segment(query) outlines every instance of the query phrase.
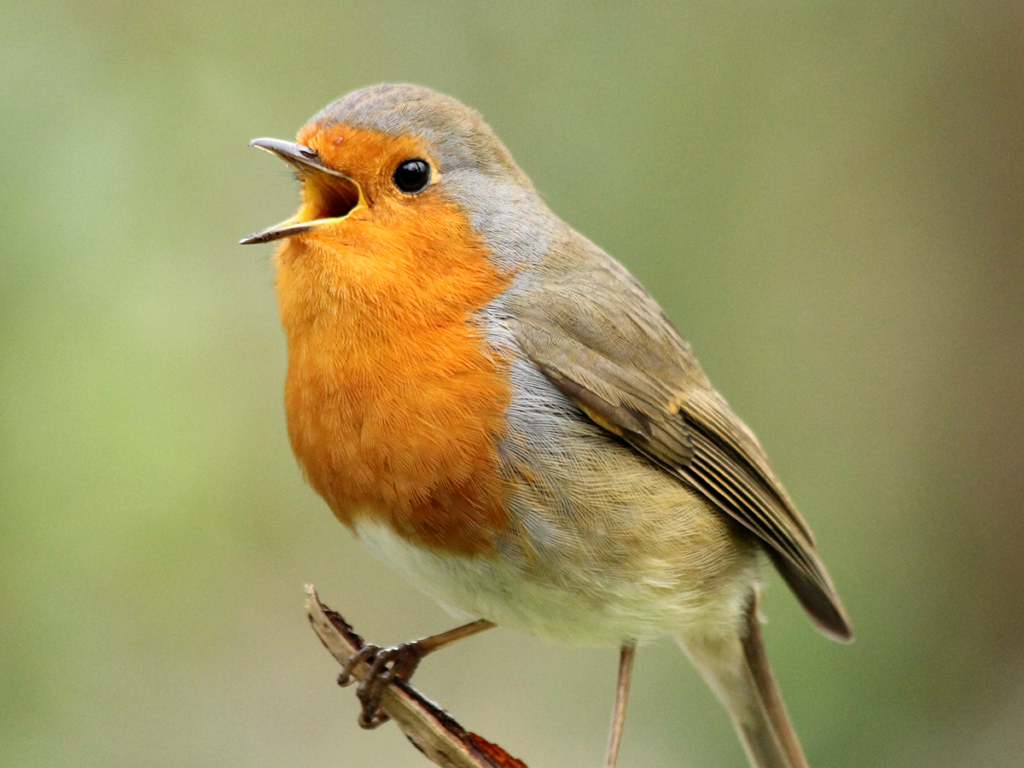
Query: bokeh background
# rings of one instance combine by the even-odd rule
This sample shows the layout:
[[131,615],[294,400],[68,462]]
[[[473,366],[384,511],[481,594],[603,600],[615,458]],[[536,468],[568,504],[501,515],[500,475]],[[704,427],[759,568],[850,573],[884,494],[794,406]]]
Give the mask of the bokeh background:
[[[1024,12],[1019,2],[834,2],[422,3],[62,2],[5,0],[0,15],[0,764],[14,768],[205,766],[426,766],[391,726],[369,735],[357,728],[355,697],[332,684],[337,668],[306,625],[301,585],[310,581],[370,639],[390,644],[451,626],[446,614],[368,557],[302,482],[287,446],[280,399],[286,354],[272,289],[271,246],[237,247],[238,238],[292,213],[297,189],[284,165],[245,146],[255,136],[290,137],[317,109],[353,88],[382,81],[418,81],[454,95],[482,111],[557,212],[621,260],[650,287],[694,346],[711,378],[760,437],[812,525],[859,632],[854,646],[836,646],[815,633],[777,577],[769,576],[766,633],[776,672],[813,766],[1015,767],[1024,764],[1024,448]],[[539,768],[601,764],[617,663],[614,649],[566,649],[499,629],[426,662],[417,684],[473,729]],[[674,646],[663,641],[640,652],[622,766],[741,766],[744,758],[724,714]]]

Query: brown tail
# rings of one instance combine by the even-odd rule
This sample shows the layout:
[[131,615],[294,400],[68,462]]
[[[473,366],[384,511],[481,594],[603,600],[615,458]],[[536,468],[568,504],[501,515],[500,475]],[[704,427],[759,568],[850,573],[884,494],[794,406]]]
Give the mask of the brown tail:
[[687,637],[678,639],[681,646],[697,667],[706,681],[728,710],[753,768],[809,768],[772,676],[762,640],[758,618],[759,590],[755,588],[748,603],[739,634],[730,638]]

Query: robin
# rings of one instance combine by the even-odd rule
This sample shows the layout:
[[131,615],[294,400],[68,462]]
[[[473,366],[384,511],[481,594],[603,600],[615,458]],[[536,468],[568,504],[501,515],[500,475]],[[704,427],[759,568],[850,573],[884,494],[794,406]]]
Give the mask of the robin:
[[712,385],[662,309],[622,265],[554,215],[481,116],[452,98],[415,85],[381,85],[355,91],[326,107],[298,132],[297,143],[262,138],[251,142],[290,163],[301,183],[301,205],[296,215],[241,242],[283,241],[276,253],[276,289],[289,352],[285,397],[289,441],[306,478],[334,512],[371,550],[438,601],[475,621],[448,632],[392,649],[366,648],[358,657],[373,662],[373,675],[360,686],[363,726],[378,725],[381,687],[395,677],[408,678],[424,654],[497,624],[570,644],[606,644],[621,647],[618,685],[606,765],[615,765],[636,642],[668,636],[677,641],[729,712],[753,767],[799,768],[807,764],[772,677],[759,630],[759,562],[766,553],[819,629],[839,641],[852,639],[850,623],[805,523],[771,467],[758,441]]

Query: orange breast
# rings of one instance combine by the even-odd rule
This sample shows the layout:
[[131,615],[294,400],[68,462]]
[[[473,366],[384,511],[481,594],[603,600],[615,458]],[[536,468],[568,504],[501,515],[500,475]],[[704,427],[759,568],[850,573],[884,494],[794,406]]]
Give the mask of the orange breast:
[[474,314],[505,288],[509,279],[494,267],[484,244],[469,226],[458,207],[433,192],[411,216],[409,210],[376,205],[373,211],[357,210],[342,225],[287,240],[277,254],[277,290],[288,343],[286,410],[291,445],[309,480],[342,522],[351,526],[359,516],[373,516],[407,539],[437,549],[473,554],[491,550],[496,535],[506,528],[505,487],[499,476],[496,445],[504,433],[504,413],[510,400],[507,365],[499,351],[490,348]]

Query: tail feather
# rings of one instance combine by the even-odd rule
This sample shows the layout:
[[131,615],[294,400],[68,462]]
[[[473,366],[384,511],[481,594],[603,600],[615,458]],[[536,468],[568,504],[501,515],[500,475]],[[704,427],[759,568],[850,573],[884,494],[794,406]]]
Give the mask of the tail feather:
[[758,617],[759,591],[755,587],[748,603],[740,630],[735,636],[725,638],[691,637],[679,638],[679,643],[712,689],[728,710],[753,768],[809,768],[771,673],[762,639]]

